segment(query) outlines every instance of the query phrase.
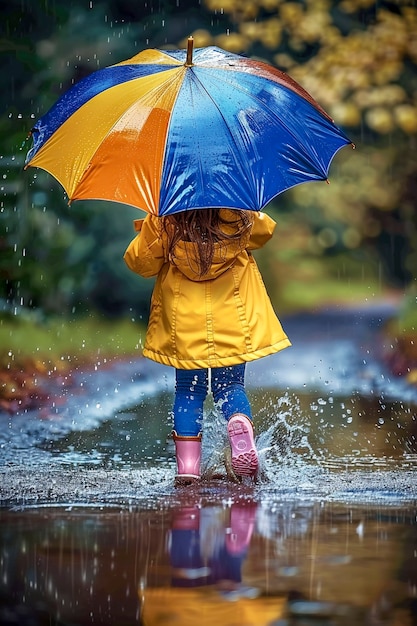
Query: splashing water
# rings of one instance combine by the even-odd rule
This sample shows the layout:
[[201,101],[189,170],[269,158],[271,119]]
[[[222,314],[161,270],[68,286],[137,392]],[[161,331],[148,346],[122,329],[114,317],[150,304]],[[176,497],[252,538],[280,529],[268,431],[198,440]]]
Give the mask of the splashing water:
[[[287,392],[280,396],[274,391],[263,391],[258,393],[262,407],[257,410],[255,423],[257,448],[259,453],[260,469],[257,486],[264,496],[266,492],[280,498],[344,499],[348,500],[360,497],[396,500],[416,498],[416,490],[413,483],[413,472],[417,466],[417,450],[415,430],[415,409],[413,405],[362,397],[315,397]],[[224,418],[219,412],[212,411],[204,418],[203,473],[208,476],[224,473],[229,449]],[[254,405],[258,405],[255,393]]]
[[[313,342],[301,341],[302,356],[295,349],[274,358],[262,359],[249,368],[248,389],[254,417],[256,439],[260,460],[259,480],[252,487],[263,498],[330,500],[409,500],[417,497],[414,474],[417,464],[417,422],[416,401],[409,390],[403,394],[404,382],[391,380],[389,387],[381,391],[375,383],[387,374],[369,357],[363,365],[355,345],[337,340],[333,351],[329,340],[324,351],[321,336]],[[78,374],[71,387],[39,410],[5,419],[6,428],[0,431],[0,466],[5,478],[0,488],[2,500],[13,502],[33,498],[39,500],[79,497],[78,483],[82,472],[84,500],[96,499],[121,501],[165,497],[172,489],[175,466],[174,447],[170,436],[173,378],[172,369],[139,360]],[[205,476],[226,475],[229,448],[225,420],[215,407],[206,406],[203,443],[203,472]],[[320,364],[320,372],[315,369],[313,382],[308,372],[312,362]],[[203,489],[214,489],[219,482],[207,480]],[[303,324],[302,329],[311,338],[311,328]],[[364,332],[357,331],[358,341],[363,342]],[[51,487],[50,473],[55,479]],[[74,492],[67,485],[76,485]]]

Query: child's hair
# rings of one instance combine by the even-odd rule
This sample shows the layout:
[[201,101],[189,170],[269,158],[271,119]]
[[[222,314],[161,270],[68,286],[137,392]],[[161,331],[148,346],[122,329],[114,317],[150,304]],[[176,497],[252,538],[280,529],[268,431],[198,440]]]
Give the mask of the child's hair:
[[[163,225],[168,238],[168,256],[171,262],[175,265],[175,248],[178,242],[182,241],[194,243],[197,253],[191,261],[196,264],[198,273],[201,278],[208,273],[212,264],[214,254],[215,244],[219,243],[225,245],[232,241],[240,241],[252,226],[252,219],[249,211],[239,210],[230,210],[226,212],[219,209],[206,209],[183,211],[163,218]],[[226,231],[221,227],[226,227]]]

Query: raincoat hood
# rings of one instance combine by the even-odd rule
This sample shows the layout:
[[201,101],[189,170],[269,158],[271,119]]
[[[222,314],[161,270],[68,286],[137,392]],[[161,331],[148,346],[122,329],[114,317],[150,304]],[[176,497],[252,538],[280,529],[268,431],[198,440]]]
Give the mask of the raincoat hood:
[[224,243],[214,243],[214,253],[211,266],[208,272],[202,276],[199,274],[198,255],[196,243],[180,241],[175,248],[175,259],[174,264],[178,270],[184,274],[189,279],[193,281],[203,281],[215,279],[229,269],[235,261],[237,256],[247,247],[249,240],[250,232],[241,237],[239,241],[229,241],[226,246]]

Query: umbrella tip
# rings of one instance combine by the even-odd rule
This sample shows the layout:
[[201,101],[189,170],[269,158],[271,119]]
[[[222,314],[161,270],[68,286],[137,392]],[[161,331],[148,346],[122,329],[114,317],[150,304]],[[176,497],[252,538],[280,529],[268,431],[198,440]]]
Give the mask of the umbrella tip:
[[190,36],[189,38],[188,36],[187,47],[187,53],[185,65],[187,67],[191,67],[193,64],[192,59],[193,53],[193,49],[194,41],[192,36]]

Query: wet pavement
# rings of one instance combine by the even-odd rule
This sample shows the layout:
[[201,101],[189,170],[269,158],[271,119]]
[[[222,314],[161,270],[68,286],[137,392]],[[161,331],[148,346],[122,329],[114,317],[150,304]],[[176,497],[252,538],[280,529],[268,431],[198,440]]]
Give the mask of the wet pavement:
[[0,550],[0,624],[195,624],[287,626],[291,625],[371,624],[407,625],[416,624],[417,570],[417,520],[416,452],[417,390],[401,379],[391,377],[380,360],[381,326],[393,310],[389,304],[341,311],[335,310],[293,317],[284,323],[294,347],[248,366],[247,383],[254,414],[262,469],[258,482],[235,485],[209,476],[224,474],[225,428],[210,400],[206,408],[203,455],[204,479],[198,487],[174,489],[175,466],[170,431],[173,371],[144,360],[97,365],[94,371],[74,373],[71,385],[41,409],[16,416],[1,415],[4,427],[0,435]]

